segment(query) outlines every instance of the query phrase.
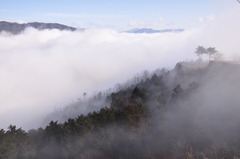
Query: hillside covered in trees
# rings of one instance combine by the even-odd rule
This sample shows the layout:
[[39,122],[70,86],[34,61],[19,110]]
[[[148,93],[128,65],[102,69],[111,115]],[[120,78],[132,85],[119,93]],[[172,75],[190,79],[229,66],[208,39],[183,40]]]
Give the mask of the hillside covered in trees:
[[[102,159],[205,159],[233,159],[240,158],[240,115],[239,117],[240,109],[239,105],[240,101],[238,96],[240,88],[240,65],[228,62],[210,62],[209,64],[201,62],[183,62],[177,64],[173,70],[162,69],[149,74],[145,74],[133,82],[123,86],[119,86],[118,90],[104,95],[100,93],[96,96],[84,102],[76,102],[67,108],[77,110],[78,104],[86,103],[94,108],[97,104],[99,109],[85,114],[59,114],[59,120],[52,120],[45,128],[34,129],[27,132],[15,126],[10,125],[8,130],[0,130],[0,159],[93,159],[97,158]],[[61,115],[65,117],[70,117],[65,121],[60,119]]]
[[19,34],[25,30],[25,29],[30,27],[33,28],[40,30],[51,29],[65,30],[74,31],[78,29],[73,27],[72,27],[56,23],[46,23],[38,22],[24,23],[22,24],[10,22],[4,21],[0,21],[0,32],[4,32],[3,31],[13,34]]

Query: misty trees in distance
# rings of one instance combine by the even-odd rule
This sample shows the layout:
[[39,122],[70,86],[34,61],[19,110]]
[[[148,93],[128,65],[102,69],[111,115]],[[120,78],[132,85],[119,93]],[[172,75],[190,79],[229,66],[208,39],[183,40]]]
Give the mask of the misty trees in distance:
[[198,55],[201,60],[203,54],[204,56],[204,54],[208,55],[209,59],[209,62],[212,58],[214,60],[218,60],[222,59],[222,57],[223,55],[217,51],[215,47],[210,47],[206,48],[202,46],[198,46],[196,49],[195,53],[197,54],[197,57]]

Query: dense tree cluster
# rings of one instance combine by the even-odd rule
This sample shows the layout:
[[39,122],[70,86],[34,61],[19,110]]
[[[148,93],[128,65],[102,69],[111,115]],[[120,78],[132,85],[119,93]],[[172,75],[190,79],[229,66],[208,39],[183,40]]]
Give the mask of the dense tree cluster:
[[46,158],[62,159],[69,158],[109,158],[107,157],[115,158],[113,152],[121,154],[123,152],[118,152],[118,146],[126,143],[133,138],[137,139],[135,132],[142,131],[147,127],[146,119],[148,115],[148,110],[146,106],[140,105],[129,104],[124,106],[122,110],[120,110],[114,107],[106,108],[102,108],[100,111],[91,113],[85,116],[81,115],[75,119],[69,119],[64,123],[59,123],[56,121],[51,121],[45,129],[40,128],[37,130],[31,130],[27,133],[20,128],[16,130],[16,126],[9,126],[9,131],[0,130],[0,158],[9,159],[7,158],[20,159],[28,159],[37,158],[41,159]]

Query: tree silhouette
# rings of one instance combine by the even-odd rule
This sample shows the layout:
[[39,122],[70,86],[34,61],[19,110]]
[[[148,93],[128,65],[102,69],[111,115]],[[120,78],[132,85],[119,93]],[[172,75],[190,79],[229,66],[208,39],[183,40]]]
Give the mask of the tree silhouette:
[[207,53],[209,57],[209,62],[212,56],[213,56],[218,52],[215,47],[211,47],[207,48]]
[[219,53],[218,52],[215,47],[211,47],[205,48],[202,46],[198,46],[195,52],[197,55],[198,56],[201,58],[201,56],[205,54],[208,55],[209,59],[210,62],[211,58],[214,58],[215,61],[217,59],[221,56],[223,55]]
[[207,53],[207,49],[206,49],[202,46],[198,46],[195,52],[197,55],[197,57],[198,55],[200,59],[202,55]]

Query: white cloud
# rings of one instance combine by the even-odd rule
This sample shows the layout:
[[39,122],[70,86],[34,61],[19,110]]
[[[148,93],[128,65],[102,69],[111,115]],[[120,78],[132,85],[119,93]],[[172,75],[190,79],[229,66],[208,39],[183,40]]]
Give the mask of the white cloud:
[[158,19],[157,17],[157,21],[162,22],[164,21],[164,18],[163,17],[159,17]]
[[17,23],[22,24],[27,23],[25,20],[18,20]]
[[215,14],[211,14],[211,15],[206,16],[206,19],[209,21],[214,21],[215,19]]
[[199,22],[204,22],[206,20],[204,18],[200,17],[198,19]]
[[184,43],[179,43],[179,41],[187,41],[193,33],[189,32],[177,34],[133,35],[135,34],[120,33],[110,30],[88,30],[85,32],[72,32],[53,30],[37,31],[33,29],[27,29],[24,33],[14,36],[10,36],[3,33],[0,37],[0,43],[2,44],[0,48],[0,90],[1,88],[0,97],[1,105],[0,118],[1,122],[0,127],[6,127],[10,124],[16,124],[24,128],[28,128],[32,126],[28,121],[36,123],[39,118],[51,111],[56,107],[61,107],[75,100],[85,92],[89,94],[98,90],[106,89],[113,86],[118,82],[123,82],[138,72],[147,69],[155,69],[162,66],[172,66],[182,58],[186,59],[189,57],[187,52],[178,55],[178,50],[183,47]]
[[215,20],[216,18],[215,14],[212,14],[204,17],[200,17],[199,16],[198,21],[202,23],[205,22],[210,22]]
[[142,20],[131,20],[130,22],[129,20],[129,24],[128,22],[129,26],[134,27],[143,27],[145,24],[146,23]]

